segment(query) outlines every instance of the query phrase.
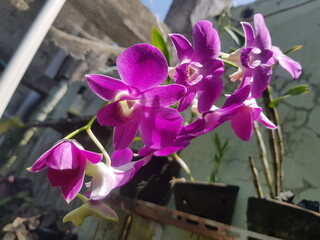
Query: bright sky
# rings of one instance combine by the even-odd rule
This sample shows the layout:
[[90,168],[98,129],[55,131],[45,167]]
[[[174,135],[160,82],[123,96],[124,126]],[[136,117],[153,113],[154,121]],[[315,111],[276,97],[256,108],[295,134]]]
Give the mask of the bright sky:
[[[162,20],[163,21],[170,7],[173,0],[140,0],[157,16],[159,16],[160,20]],[[254,1],[256,0],[233,0],[235,6],[243,5]]]

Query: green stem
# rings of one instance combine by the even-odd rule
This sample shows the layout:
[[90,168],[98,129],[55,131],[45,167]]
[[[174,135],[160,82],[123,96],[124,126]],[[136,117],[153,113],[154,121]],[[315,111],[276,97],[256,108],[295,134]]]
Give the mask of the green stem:
[[175,159],[178,163],[184,170],[188,176],[190,180],[190,181],[194,182],[195,180],[192,175],[190,170],[186,163],[182,160],[184,159],[181,159],[177,153],[174,153],[172,154]]
[[68,139],[70,139],[79,133],[87,129],[89,127],[86,125],[74,131],[65,137],[63,138],[67,140]]
[[102,153],[105,158],[106,162],[106,164],[109,168],[111,165],[111,161],[110,157],[105,149],[100,142],[93,133],[91,129],[92,128],[87,128],[86,130],[88,134],[91,139],[99,149]]

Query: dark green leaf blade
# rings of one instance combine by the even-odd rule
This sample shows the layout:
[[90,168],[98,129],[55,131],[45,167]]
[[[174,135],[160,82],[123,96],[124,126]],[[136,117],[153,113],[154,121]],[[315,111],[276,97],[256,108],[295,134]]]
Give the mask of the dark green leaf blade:
[[160,31],[156,28],[152,28],[152,33],[151,37],[152,45],[156,47],[162,52],[166,59],[168,63],[169,66],[170,64],[170,58],[168,48],[166,42],[163,37]]
[[302,45],[296,45],[292,47],[291,48],[286,50],[282,53],[287,54],[288,54],[292,52],[298,51],[299,50],[304,46]]
[[304,84],[300,85],[297,85],[293,87],[286,91],[284,95],[280,97],[273,100],[269,105],[270,108],[274,108],[279,102],[286,98],[293,96],[304,94],[309,92],[309,88],[308,85]]

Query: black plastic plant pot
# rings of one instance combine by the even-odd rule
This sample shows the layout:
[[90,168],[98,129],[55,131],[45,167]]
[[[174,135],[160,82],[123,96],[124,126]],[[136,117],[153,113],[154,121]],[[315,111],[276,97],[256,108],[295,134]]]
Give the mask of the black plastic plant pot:
[[248,199],[247,214],[247,222],[249,230],[287,240],[313,240],[320,239],[320,213],[302,208],[295,205],[271,199],[256,198],[252,197]]
[[176,208],[177,210],[181,211],[202,217],[220,222],[227,224],[231,224],[232,217],[237,196],[239,190],[238,186],[222,184],[218,183],[196,182],[177,182],[174,186],[174,192]]
[[171,192],[171,187],[170,182],[173,177],[177,177],[179,174],[180,168],[179,164],[175,161],[170,160],[166,157],[158,157],[154,156],[147,165],[141,168],[138,173],[134,176],[132,180],[125,185],[120,188],[120,193],[125,196],[142,200],[162,205],[166,204],[170,196]]

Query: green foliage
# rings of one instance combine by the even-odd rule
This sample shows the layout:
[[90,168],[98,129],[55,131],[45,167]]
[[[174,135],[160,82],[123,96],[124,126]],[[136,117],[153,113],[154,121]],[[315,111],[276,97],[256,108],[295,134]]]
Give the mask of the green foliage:
[[290,54],[288,53],[294,52],[301,49],[303,46],[304,45],[296,45],[292,47],[291,48],[284,51],[283,53],[286,54]]
[[244,33],[237,29],[231,26],[227,26],[224,28],[226,31],[234,41],[238,47],[242,47],[245,43],[245,38]]
[[280,97],[273,100],[269,105],[270,108],[272,108],[276,107],[279,102],[286,98],[298,95],[304,94],[309,92],[309,88],[308,85],[304,84],[302,85],[297,85],[289,89],[289,90],[285,92],[283,96]]
[[151,37],[152,45],[156,47],[162,52],[166,59],[168,63],[169,66],[170,64],[170,58],[168,49],[167,44],[162,35],[160,31],[156,28],[152,28],[152,33]]
[[23,122],[17,117],[13,117],[15,118],[6,119],[2,119],[0,122],[0,134],[2,134],[6,133],[9,129],[14,128],[23,128],[25,126]]
[[226,140],[222,143],[220,139],[218,134],[215,134],[213,138],[214,145],[216,150],[216,152],[212,160],[215,164],[216,165],[214,169],[212,171],[209,177],[209,182],[216,182],[217,180],[217,174],[222,160],[226,152],[228,151],[229,147],[228,148],[229,141],[228,139]]

